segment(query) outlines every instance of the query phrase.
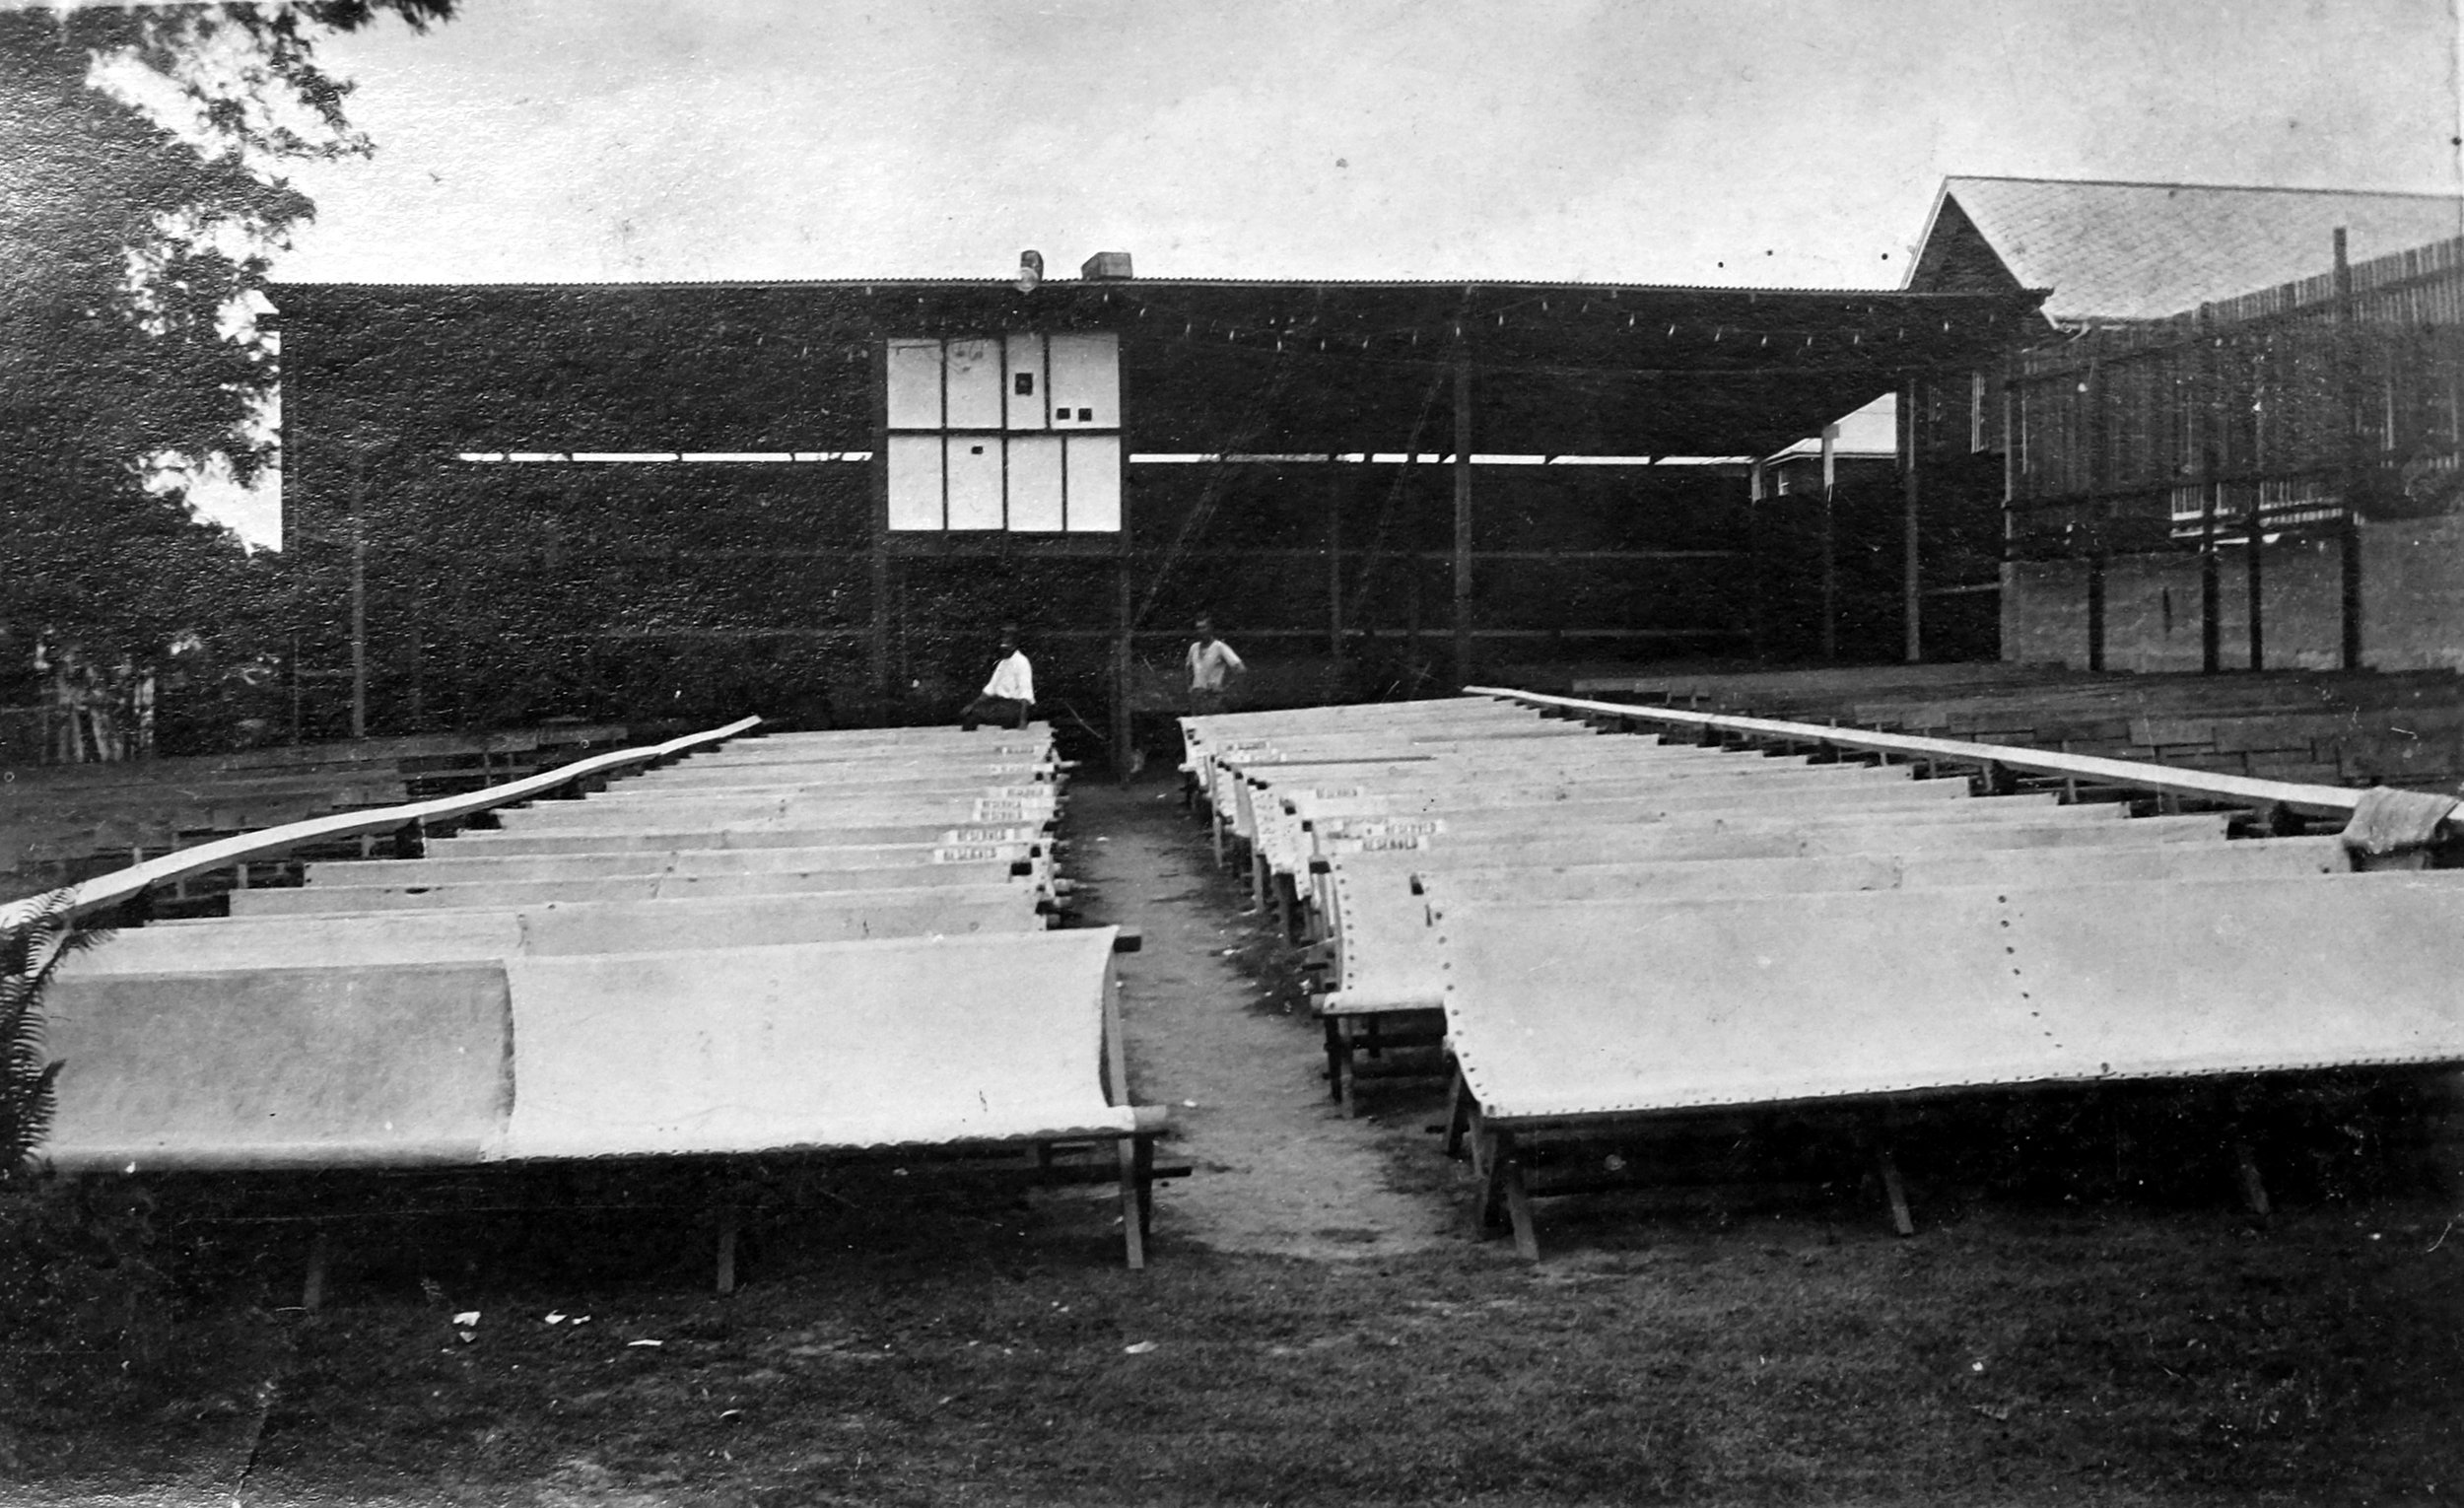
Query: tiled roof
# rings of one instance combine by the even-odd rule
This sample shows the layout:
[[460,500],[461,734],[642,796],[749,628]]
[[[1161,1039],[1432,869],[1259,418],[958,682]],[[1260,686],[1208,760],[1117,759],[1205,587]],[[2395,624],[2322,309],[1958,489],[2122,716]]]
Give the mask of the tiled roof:
[[2324,272],[2332,266],[2334,229],[2348,229],[2350,260],[2358,262],[2464,235],[2464,198],[2425,194],[1956,176],[1946,180],[1910,282],[1922,289],[1934,240],[1956,228],[1944,206],[1953,200],[2021,287],[2052,290],[2043,311],[2056,321],[2156,318],[2190,311],[2201,303],[2238,296]]

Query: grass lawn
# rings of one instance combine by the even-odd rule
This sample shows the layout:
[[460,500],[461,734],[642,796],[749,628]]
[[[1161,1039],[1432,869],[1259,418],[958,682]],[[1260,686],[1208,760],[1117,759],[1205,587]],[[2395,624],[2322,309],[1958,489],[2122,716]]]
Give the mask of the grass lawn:
[[2295,1209],[2255,1233],[2216,1205],[1993,1200],[1942,1209],[1919,1239],[1894,1240],[1856,1202],[1609,1204],[1569,1212],[1562,1257],[1529,1268],[1494,1241],[1373,1264],[1222,1256],[1173,1246],[1168,1224],[1150,1271],[1121,1270],[1109,1201],[1087,1194],[972,1198],[874,1172],[803,1214],[766,1224],[735,1296],[705,1293],[707,1252],[688,1218],[465,1215],[346,1247],[331,1301],[315,1318],[278,1309],[294,1276],[280,1234],[221,1242],[143,1356],[18,1359],[0,1494],[10,1500],[827,1503],[2432,1502],[2464,1488],[2464,1240],[2444,1203],[2405,1198]]

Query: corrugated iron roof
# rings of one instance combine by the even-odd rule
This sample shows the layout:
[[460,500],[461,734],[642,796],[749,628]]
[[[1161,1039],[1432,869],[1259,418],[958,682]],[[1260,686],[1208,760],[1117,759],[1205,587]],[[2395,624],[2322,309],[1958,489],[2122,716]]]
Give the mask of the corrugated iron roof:
[[2464,234],[2464,198],[2433,194],[1952,175],[1944,181],[1909,280],[1911,291],[1924,289],[1946,250],[1937,240],[1966,234],[1946,208],[1953,204],[2020,287],[2052,289],[2043,312],[2060,322],[2160,318],[2193,310],[2199,304],[2238,296],[2329,270],[2334,230],[2347,229],[2349,259],[2358,262]]

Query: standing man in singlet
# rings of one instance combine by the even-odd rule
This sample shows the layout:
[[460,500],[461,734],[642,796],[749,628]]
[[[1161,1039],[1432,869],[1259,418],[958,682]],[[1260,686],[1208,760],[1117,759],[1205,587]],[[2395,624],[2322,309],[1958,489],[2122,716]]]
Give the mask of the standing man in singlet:
[[1197,637],[1188,650],[1187,662],[1191,679],[1189,694],[1190,713],[1195,717],[1225,712],[1229,679],[1246,671],[1245,663],[1229,647],[1216,637],[1211,619],[1203,615],[1196,620]]

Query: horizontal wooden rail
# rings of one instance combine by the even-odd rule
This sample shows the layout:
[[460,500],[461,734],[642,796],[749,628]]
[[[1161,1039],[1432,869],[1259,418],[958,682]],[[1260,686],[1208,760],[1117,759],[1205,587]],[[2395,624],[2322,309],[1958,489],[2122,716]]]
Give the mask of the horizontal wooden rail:
[[1501,688],[1466,686],[1465,693],[1517,702],[1532,708],[1705,729],[1793,744],[1806,744],[1972,767],[1989,766],[2100,786],[2125,788],[2261,809],[2284,809],[2309,816],[2350,817],[2362,792],[2350,788],[2280,782],[2027,747],[1917,736],[1658,706],[1593,701]]
[[[503,785],[418,802],[338,813],[211,842],[91,878],[69,888],[65,913],[76,918],[125,903],[155,887],[243,862],[280,856],[310,843],[374,833],[398,831],[416,824],[452,819],[526,800],[581,780],[680,755],[748,731],[764,720],[758,717],[748,717],[721,727],[681,736],[662,743],[597,755]],[[50,892],[0,906],[0,931],[21,927],[44,913]]]

